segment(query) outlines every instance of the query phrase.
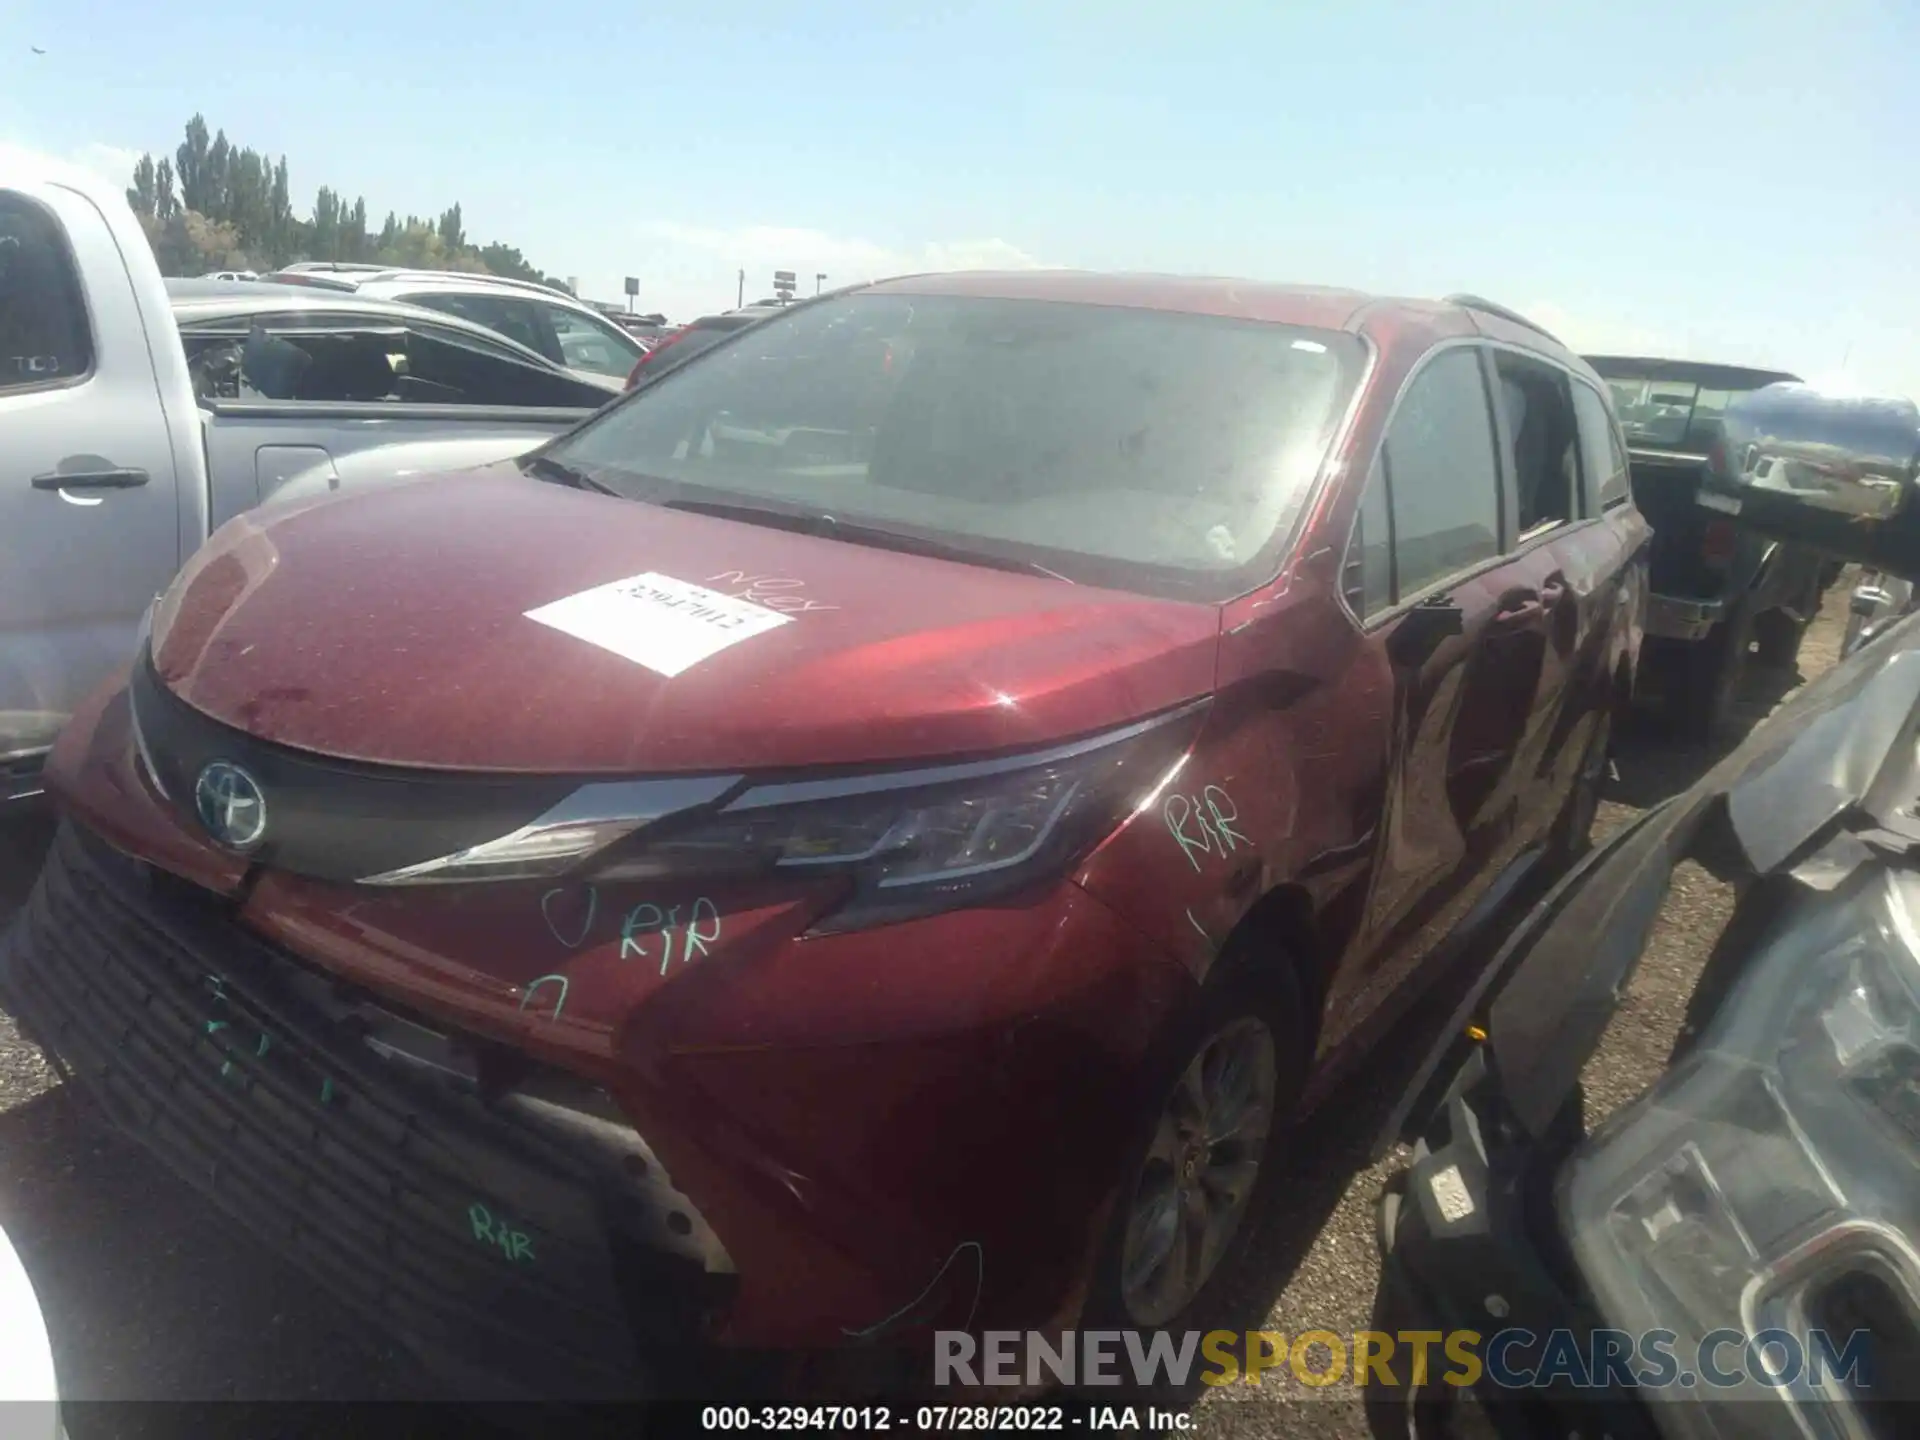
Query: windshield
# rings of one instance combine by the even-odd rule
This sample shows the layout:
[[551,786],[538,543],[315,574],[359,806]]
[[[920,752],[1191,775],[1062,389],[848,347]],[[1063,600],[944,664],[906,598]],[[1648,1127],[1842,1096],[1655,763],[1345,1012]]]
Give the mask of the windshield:
[[1630,443],[1662,448],[1691,448],[1706,451],[1719,435],[1726,407],[1736,395],[1749,392],[1745,389],[1704,389],[1691,382],[1628,376],[1607,376],[1606,382],[1611,390],[1622,427]]
[[1146,310],[1024,300],[861,294],[822,300],[742,332],[556,444],[547,454],[620,494],[657,501],[706,490],[946,540],[989,555],[1025,555],[1071,578],[1193,598],[1225,599],[1257,584],[1310,488],[1365,361],[1361,341],[1342,333]]

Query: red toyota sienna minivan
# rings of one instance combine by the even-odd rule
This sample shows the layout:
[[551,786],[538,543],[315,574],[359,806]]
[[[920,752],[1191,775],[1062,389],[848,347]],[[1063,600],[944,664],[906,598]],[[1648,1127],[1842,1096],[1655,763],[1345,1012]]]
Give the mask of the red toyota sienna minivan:
[[1189,1327],[1220,1297],[1261,1225],[1291,1127],[1517,877],[1582,845],[1640,636],[1644,542],[1606,389],[1579,359],[1521,317],[1469,297],[1436,304],[1221,280],[1020,272],[905,278],[805,303],[721,342],[521,461],[243,516],[221,529],[156,605],[131,671],[73,719],[48,770],[65,822],[41,882],[4,946],[9,995],[31,1032],[163,1161],[320,1280],[482,1392],[608,1397],[645,1388],[650,1347],[695,1341],[706,1351],[887,1345],[934,1328]]

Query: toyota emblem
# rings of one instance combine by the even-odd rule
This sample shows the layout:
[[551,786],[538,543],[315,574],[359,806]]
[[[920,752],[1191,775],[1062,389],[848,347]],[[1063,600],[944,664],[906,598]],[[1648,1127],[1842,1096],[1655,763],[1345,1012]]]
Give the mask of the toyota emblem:
[[194,793],[196,812],[203,826],[212,838],[229,849],[243,851],[254,847],[264,836],[267,823],[267,806],[260,784],[245,770],[229,762],[217,760],[206,765],[199,774]]

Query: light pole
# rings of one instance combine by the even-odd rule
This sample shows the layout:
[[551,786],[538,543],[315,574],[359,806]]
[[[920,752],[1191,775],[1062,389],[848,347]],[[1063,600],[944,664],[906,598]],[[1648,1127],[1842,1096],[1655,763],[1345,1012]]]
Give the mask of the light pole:
[[827,277],[825,273],[816,273],[816,296],[820,295],[823,282]]
[[745,273],[744,269],[740,269],[738,273],[737,308],[744,307],[744,285]]

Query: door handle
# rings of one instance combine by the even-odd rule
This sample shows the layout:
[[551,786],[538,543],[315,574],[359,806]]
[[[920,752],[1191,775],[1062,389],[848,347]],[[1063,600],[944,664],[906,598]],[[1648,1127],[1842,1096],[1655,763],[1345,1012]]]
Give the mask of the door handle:
[[56,471],[33,476],[30,482],[33,488],[40,490],[128,489],[146,485],[150,478],[149,473],[143,469],[117,468],[64,473]]
[[1509,623],[1532,618],[1540,614],[1544,608],[1540,592],[1530,589],[1513,589],[1504,594],[1498,602],[1494,618],[1496,622]]

